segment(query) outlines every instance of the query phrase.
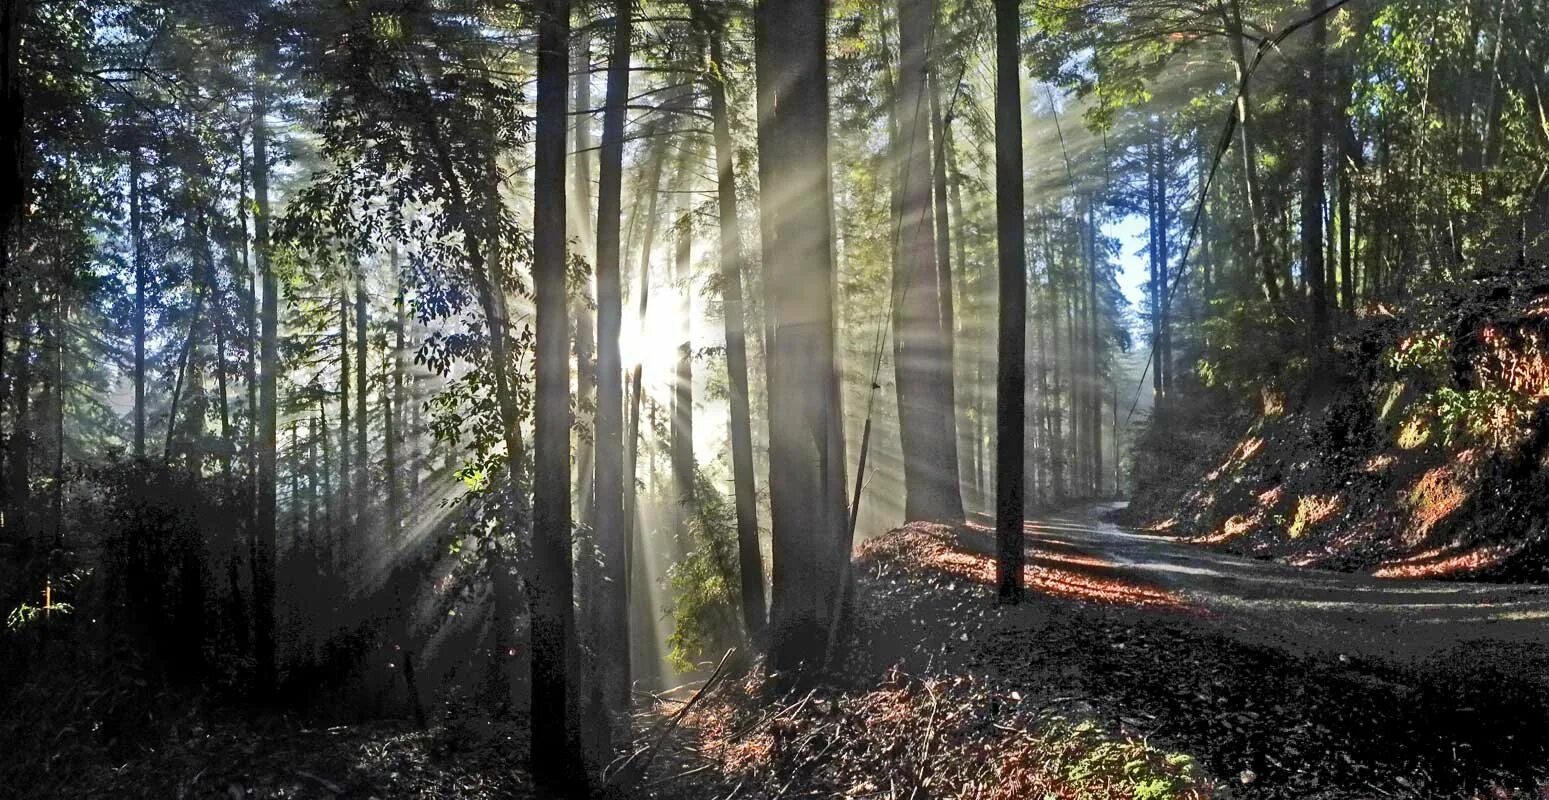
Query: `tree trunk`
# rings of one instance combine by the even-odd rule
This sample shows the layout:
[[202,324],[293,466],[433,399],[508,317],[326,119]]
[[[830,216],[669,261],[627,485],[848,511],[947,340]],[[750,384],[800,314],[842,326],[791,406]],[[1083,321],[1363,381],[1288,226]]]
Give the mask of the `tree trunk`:
[[368,409],[369,382],[368,359],[369,354],[368,337],[369,313],[367,302],[364,271],[358,260],[352,258],[354,286],[355,384],[356,410],[355,421],[354,493],[357,517],[363,530],[370,510],[371,500],[368,488],[370,467],[369,452],[369,416]]
[[1085,251],[1088,265],[1088,279],[1089,355],[1088,378],[1089,424],[1091,471],[1091,490],[1096,495],[1101,495],[1103,468],[1101,358],[1103,343],[1101,333],[1101,309],[1099,301],[1100,266],[1097,250],[1097,232],[1093,198],[1090,194],[1085,197],[1086,224],[1084,230],[1086,241]]
[[836,398],[833,240],[828,149],[827,3],[823,0],[762,1],[756,9],[754,37],[757,85],[759,167],[764,260],[769,313],[773,316],[774,340],[768,361],[771,517],[774,555],[770,634],[770,665],[779,671],[824,663],[831,625],[843,592],[841,558],[847,559],[843,430]]
[[267,70],[270,59],[269,45],[260,45],[253,103],[253,128],[254,250],[262,288],[260,363],[262,367],[259,394],[257,453],[258,457],[256,532],[252,548],[255,609],[255,651],[257,683],[260,695],[273,692],[277,675],[274,608],[275,591],[276,457],[278,355],[278,290],[269,255],[269,215],[267,133]]
[[622,320],[621,231],[623,154],[631,52],[633,0],[615,0],[613,37],[600,154],[596,247],[597,311],[597,401],[595,421],[595,478],[594,487],[597,541],[603,565],[604,589],[598,603],[602,642],[607,643],[608,653],[598,656],[603,666],[602,691],[605,707],[612,713],[626,712],[630,706],[627,534],[630,525],[624,516],[623,425],[623,379],[620,341]]
[[896,267],[903,271],[897,325],[897,387],[906,494],[905,519],[959,523],[964,516],[957,470],[955,436],[948,422],[955,410],[951,407],[952,377],[942,316],[942,290],[937,266],[932,204],[932,162],[929,146],[929,106],[925,103],[928,31],[934,11],[934,0],[899,0],[900,65],[897,98],[902,149],[900,213],[898,228],[900,254]]
[[405,403],[405,325],[404,316],[406,312],[405,291],[399,263],[398,245],[393,242],[390,246],[389,259],[391,276],[397,287],[393,303],[393,341],[389,352],[391,391],[384,384],[383,401],[384,457],[384,474],[387,492],[387,512],[385,524],[389,542],[396,544],[401,536],[403,509],[401,467],[399,462],[398,437],[403,429],[402,416]]
[[762,558],[759,537],[747,361],[747,350],[742,277],[742,237],[735,176],[734,153],[730,130],[725,81],[726,68],[721,37],[725,34],[724,24],[718,19],[710,24],[709,36],[712,73],[707,80],[715,142],[717,164],[721,282],[727,354],[732,462],[738,537],[740,594],[745,630],[757,647],[764,643],[766,615]]
[[1238,135],[1243,159],[1244,184],[1249,206],[1252,240],[1252,258],[1258,265],[1265,297],[1272,305],[1280,306],[1282,298],[1264,227],[1265,212],[1258,174],[1257,144],[1254,129],[1248,71],[1249,67],[1243,42],[1244,31],[1239,0],[1228,0],[1229,4],[1222,11],[1239,83],[1236,105]]
[[[573,304],[574,350],[576,365],[576,409],[593,409],[591,424],[593,436],[576,435],[574,514],[584,528],[596,529],[594,476],[596,419],[595,414],[597,364],[596,322],[590,304],[579,299]],[[573,93],[576,114],[574,127],[575,157],[572,170],[574,201],[570,203],[574,223],[570,227],[576,231],[582,257],[595,264],[594,249],[588,239],[591,233],[591,175],[590,162],[593,146],[590,112],[591,108],[591,59],[590,38],[583,32],[574,42]]]
[[349,318],[350,304],[342,275],[337,299],[339,318],[338,336],[339,340],[339,423],[338,440],[340,467],[339,477],[340,511],[341,527],[347,530],[351,529],[354,523],[357,498],[354,489],[356,482],[353,469],[351,425],[352,420],[350,403],[351,385],[350,334]]
[[533,777],[542,785],[571,788],[583,782],[572,680],[576,661],[570,514],[570,415],[566,269],[566,132],[570,0],[541,0],[537,5],[537,104],[534,155],[533,279],[536,314],[535,359],[537,368],[534,465],[532,569],[528,580],[532,611],[532,766]]
[[[1312,24],[1306,91],[1308,100],[1307,139],[1304,146],[1303,187],[1301,202],[1301,219],[1303,274],[1309,289],[1311,346],[1315,355],[1326,347],[1329,337],[1329,319],[1323,243],[1324,178],[1323,173],[1323,154],[1325,106],[1323,68],[1326,27],[1324,19],[1320,16]],[[1308,10],[1310,17],[1321,14],[1324,0],[1308,0]]]
[[945,391],[943,402],[946,412],[941,419],[945,427],[943,457],[946,463],[946,471],[956,482],[959,512],[963,507],[961,484],[960,446],[956,388],[956,318],[953,293],[953,272],[947,180],[947,130],[951,122],[941,107],[940,65],[933,54],[927,54],[929,62],[926,76],[932,138],[931,181],[937,272],[936,286],[940,302],[940,335],[942,348]]
[[130,177],[129,182],[130,222],[135,290],[134,311],[134,363],[133,370],[134,392],[134,453],[137,458],[145,458],[146,414],[146,329],[148,277],[144,262],[142,203],[140,181],[143,168],[140,147],[133,145],[130,152]]
[[1021,107],[1019,82],[1021,27],[1018,0],[996,0],[995,169],[999,298],[997,352],[996,429],[997,440],[995,477],[998,599],[1004,604],[1020,603],[1024,589],[1024,493],[1027,271],[1025,249]]
[[686,137],[681,145],[676,185],[679,199],[678,219],[674,227],[675,241],[674,282],[680,286],[679,306],[675,314],[679,328],[669,422],[670,458],[672,475],[674,536],[679,535],[683,528],[683,521],[695,505],[694,487],[695,457],[693,446],[693,369],[691,344],[693,203],[689,188],[692,184],[696,148],[692,139]]

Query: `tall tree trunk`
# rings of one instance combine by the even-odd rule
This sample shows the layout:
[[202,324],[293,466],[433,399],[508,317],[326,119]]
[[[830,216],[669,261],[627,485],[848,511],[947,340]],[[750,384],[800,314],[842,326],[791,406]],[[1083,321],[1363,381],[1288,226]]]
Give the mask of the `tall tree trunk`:
[[831,625],[843,595],[843,560],[848,560],[842,421],[836,399],[833,237],[828,145],[827,3],[823,0],[761,1],[756,9],[754,34],[757,86],[759,167],[764,258],[769,313],[773,316],[774,338],[767,362],[771,432],[770,487],[774,559],[770,629],[770,664],[776,671],[823,663]]
[[1089,194],[1084,198],[1086,222],[1084,229],[1088,270],[1088,319],[1090,327],[1088,338],[1089,354],[1088,378],[1089,424],[1092,493],[1102,495],[1103,458],[1102,435],[1102,416],[1101,355],[1103,344],[1101,333],[1101,308],[1099,302],[1100,269],[1097,248],[1097,231],[1093,197]]
[[338,336],[339,340],[339,424],[338,439],[340,470],[339,475],[340,513],[341,527],[348,530],[354,525],[356,505],[359,501],[354,490],[356,482],[353,469],[351,425],[352,420],[350,401],[352,368],[350,354],[350,333],[349,318],[350,304],[342,275],[337,299],[339,318]]
[[[631,642],[631,654],[638,659],[632,662],[636,673],[654,672],[659,665],[658,642],[652,633],[654,622],[649,613],[649,592],[646,582],[645,558],[637,558],[636,544],[644,532],[636,529],[641,520],[636,479],[640,460],[643,389],[643,363],[638,358],[630,373],[628,426],[624,451],[624,516],[631,608],[637,611],[632,629],[636,634]],[[643,338],[650,294],[651,262],[659,220],[660,183],[666,147],[665,139],[657,138],[648,149],[642,190],[646,199],[646,218],[642,237],[636,305],[638,332]],[[654,494],[654,449],[649,473],[653,481],[650,491]]]
[[[21,236],[30,179],[25,121],[28,110],[21,78],[21,61],[22,29],[29,13],[29,0],[0,0],[0,96],[7,111],[0,118],[0,358],[4,357],[5,327],[12,316],[12,298],[17,251]],[[14,433],[21,428],[19,417],[12,436],[0,439],[8,449],[14,442]],[[5,381],[0,381],[0,392],[9,391]],[[18,352],[25,348],[18,334]],[[12,497],[11,509],[16,510],[16,498]],[[0,406],[8,398],[0,393]],[[8,461],[6,453],[0,453],[0,460]]]
[[897,387],[906,490],[905,519],[962,522],[963,508],[955,455],[956,439],[949,424],[952,378],[942,317],[942,288],[937,267],[932,204],[932,169],[929,142],[929,107],[926,101],[927,44],[935,0],[899,0],[900,65],[897,98],[902,149],[900,217],[898,223],[900,255],[897,265],[903,272],[897,334]]
[[995,180],[999,279],[999,312],[997,349],[996,432],[997,441],[995,478],[998,598],[1004,604],[1020,603],[1024,589],[1024,503],[1025,457],[1027,272],[1025,252],[1025,224],[1020,86],[1019,82],[1021,27],[1018,0],[996,0]]
[[603,566],[604,587],[599,601],[600,641],[608,644],[608,653],[601,655],[604,706],[615,714],[629,710],[630,696],[627,535],[630,526],[624,516],[623,425],[623,369],[620,345],[622,320],[621,235],[623,154],[630,72],[633,0],[615,0],[613,29],[599,167],[598,214],[596,242],[597,316],[597,401],[595,423],[595,475],[594,488],[597,540]]
[[355,394],[357,407],[355,417],[354,496],[357,516],[363,529],[372,503],[369,491],[369,416],[368,409],[369,382],[368,359],[369,354],[368,337],[369,314],[365,284],[364,269],[357,259],[351,258],[354,287],[354,322]]
[[1067,466],[1063,408],[1065,361],[1062,355],[1061,325],[1063,294],[1059,285],[1061,277],[1055,269],[1060,257],[1054,248],[1051,232],[1046,229],[1044,233],[1044,248],[1049,264],[1049,272],[1046,288],[1046,310],[1041,323],[1047,326],[1049,338],[1049,359],[1052,363],[1048,394],[1049,428],[1049,440],[1046,446],[1050,461],[1049,480],[1052,500],[1057,506],[1067,499],[1066,486]]
[[[580,298],[573,303],[574,345],[577,392],[576,407],[580,409],[593,408],[592,437],[575,436],[575,512],[583,527],[595,530],[595,489],[593,482],[595,455],[595,418],[597,354],[596,325],[591,305]],[[574,222],[570,227],[576,231],[582,257],[595,264],[594,248],[588,239],[591,234],[591,152],[594,146],[591,129],[591,46],[589,36],[583,33],[574,42],[573,86],[575,117],[574,133],[575,155],[572,171],[574,198],[569,205]]]
[[20,281],[12,312],[14,316],[15,343],[11,367],[6,371],[10,379],[8,386],[12,408],[12,426],[7,437],[6,464],[7,495],[6,526],[19,532],[23,537],[31,535],[30,523],[32,508],[30,472],[33,446],[33,431],[31,407],[34,328],[39,289],[32,282]]
[[385,381],[383,393],[384,469],[387,493],[387,512],[385,526],[389,541],[396,544],[401,536],[403,511],[401,470],[398,438],[402,431],[403,409],[406,402],[405,381],[405,326],[406,302],[397,244],[392,243],[389,252],[390,273],[396,287],[392,308],[393,342],[389,349],[390,373],[384,380],[390,382],[390,392]]
[[962,509],[959,425],[957,416],[956,375],[956,318],[953,293],[953,272],[947,180],[947,130],[951,122],[941,107],[941,66],[933,53],[928,55],[927,89],[932,137],[931,182],[936,251],[937,285],[940,302],[940,324],[945,388],[944,401],[946,412],[942,418],[945,429],[943,457],[946,463],[946,471],[957,483],[958,507]]
[[1321,16],[1324,0],[1308,0],[1308,13],[1318,18],[1312,24],[1306,90],[1308,101],[1307,138],[1304,149],[1301,219],[1303,274],[1309,289],[1312,349],[1315,353],[1323,350],[1329,339],[1329,319],[1323,243],[1323,214],[1325,195],[1324,189],[1323,156],[1325,106],[1323,66],[1327,23]]
[[766,611],[762,559],[759,538],[747,361],[747,349],[742,277],[742,236],[735,177],[734,150],[731,136],[725,83],[726,65],[723,50],[724,23],[719,18],[710,23],[709,36],[712,73],[707,80],[716,150],[721,276],[729,387],[730,431],[738,541],[741,602],[745,629],[756,645],[764,642]]
[[[1050,406],[1049,363],[1045,322],[1049,317],[1050,302],[1045,280],[1051,265],[1044,263],[1044,276],[1030,275],[1028,291],[1032,294],[1034,308],[1031,320],[1037,357],[1035,412],[1037,445],[1031,455],[1033,478],[1032,483],[1037,502],[1046,502],[1050,495],[1050,476],[1057,447],[1052,438],[1052,415]],[[1044,224],[1037,220],[1038,238],[1042,241]],[[1040,252],[1047,254],[1046,248],[1040,248]]]
[[257,682],[260,695],[272,692],[276,683],[275,627],[274,606],[275,592],[276,458],[278,351],[278,290],[269,255],[269,217],[267,131],[267,71],[270,61],[270,45],[263,44],[259,55],[253,102],[253,128],[254,250],[262,288],[260,362],[262,369],[259,388],[257,497],[255,535],[252,548],[255,609],[255,653]]
[[318,474],[320,467],[317,459],[319,431],[317,415],[311,415],[308,419],[307,480],[306,511],[307,518],[306,531],[313,547],[316,547],[318,530],[317,522]]
[[[644,328],[647,317],[651,275],[650,266],[659,217],[660,180],[665,152],[665,145],[659,139],[647,156],[646,173],[642,182],[647,199],[646,221],[642,238],[636,309],[640,336],[644,336]],[[639,461],[641,406],[643,399],[643,363],[638,359],[631,369],[629,393],[630,399],[629,428],[625,450],[627,461],[625,471],[625,511],[626,525],[635,526],[638,509],[635,486],[636,467]]]
[[685,136],[681,146],[675,191],[679,192],[678,218],[674,226],[675,248],[673,279],[681,288],[675,315],[679,328],[669,420],[670,460],[672,476],[674,536],[695,503],[694,492],[695,455],[693,448],[693,372],[691,334],[692,302],[692,277],[693,200],[688,188],[692,185],[695,149],[693,140]]
[[536,386],[532,566],[528,584],[531,595],[532,709],[532,773],[541,785],[573,787],[582,782],[575,698],[571,682],[576,662],[570,512],[570,416],[566,266],[566,129],[570,20],[570,0],[540,0],[537,5],[537,102],[534,159],[533,275],[536,313],[535,335]]
[[242,146],[243,142],[239,134],[237,144],[240,155],[239,159],[237,209],[241,243],[240,249],[245,287],[242,296],[245,325],[245,339],[244,380],[247,397],[248,430],[245,445],[246,464],[249,471],[247,478],[251,489],[250,499],[256,499],[257,455],[259,400],[258,356],[260,332],[258,304],[258,277],[250,259],[249,247],[247,182],[250,171],[247,152]]
[[1240,0],[1228,0],[1222,11],[1239,83],[1239,91],[1236,102],[1237,126],[1243,161],[1244,183],[1248,201],[1252,240],[1252,258],[1258,265],[1265,297],[1273,305],[1278,306],[1283,302],[1272,257],[1268,250],[1267,234],[1264,227],[1266,215],[1258,172],[1257,144],[1253,119],[1251,97]]
[[130,197],[130,222],[135,290],[134,311],[134,453],[137,458],[145,458],[146,411],[146,329],[148,277],[144,261],[142,200],[140,181],[143,167],[140,148],[137,144],[131,146],[129,191]]

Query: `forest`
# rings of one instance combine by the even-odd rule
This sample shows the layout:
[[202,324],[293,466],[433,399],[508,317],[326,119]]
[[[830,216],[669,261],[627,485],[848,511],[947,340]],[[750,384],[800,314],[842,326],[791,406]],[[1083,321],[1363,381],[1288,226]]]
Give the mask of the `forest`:
[[0,0],[0,800],[42,798],[897,798],[1077,800],[1549,798],[1549,4],[1542,0]]

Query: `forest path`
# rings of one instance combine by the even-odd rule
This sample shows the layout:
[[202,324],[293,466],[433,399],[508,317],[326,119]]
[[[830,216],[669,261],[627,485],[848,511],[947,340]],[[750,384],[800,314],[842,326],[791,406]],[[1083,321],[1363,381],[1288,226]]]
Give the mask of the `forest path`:
[[1518,674],[1549,676],[1549,586],[1379,579],[1366,575],[1303,568],[1219,552],[1169,537],[1126,530],[1101,518],[1121,504],[1110,503],[1082,507],[1029,520],[1026,527],[1035,564],[1083,571],[1164,590],[1200,614],[1201,619],[1233,638],[1298,654],[1364,658],[1410,667],[1442,660],[1456,670],[1488,658],[1501,668],[1503,660],[1528,670]]

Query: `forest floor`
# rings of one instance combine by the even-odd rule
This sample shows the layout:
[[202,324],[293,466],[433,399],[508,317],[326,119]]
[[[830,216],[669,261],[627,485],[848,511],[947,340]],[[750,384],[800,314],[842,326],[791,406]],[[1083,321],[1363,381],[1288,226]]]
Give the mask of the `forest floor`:
[[1545,634],[1549,588],[1402,582],[1283,566],[1122,531],[1097,519],[1097,508],[1030,522],[1029,603],[1013,608],[993,606],[992,532],[981,523],[959,530],[914,525],[867,543],[858,562],[861,631],[838,686],[772,699],[758,676],[717,690],[689,715],[676,768],[696,785],[678,789],[679,797],[1268,798],[1549,798],[1549,642]]
[[[640,711],[641,742],[663,744],[620,796],[677,799],[866,797],[1103,798],[1549,798],[1549,649],[1541,635],[1549,594],[1544,588],[1401,582],[1286,567],[1122,531],[1097,520],[1097,508],[1030,521],[1029,599],[1017,608],[993,604],[992,532],[980,521],[959,529],[915,524],[865,543],[856,562],[857,620],[848,658],[818,687],[778,692],[760,669],[726,676],[683,713],[693,688],[661,695]],[[113,758],[36,784],[61,792],[27,796],[199,798],[535,798],[524,771],[524,726],[451,707],[438,709],[429,732],[396,722],[325,726],[290,717],[193,712],[167,734],[125,734]]]

